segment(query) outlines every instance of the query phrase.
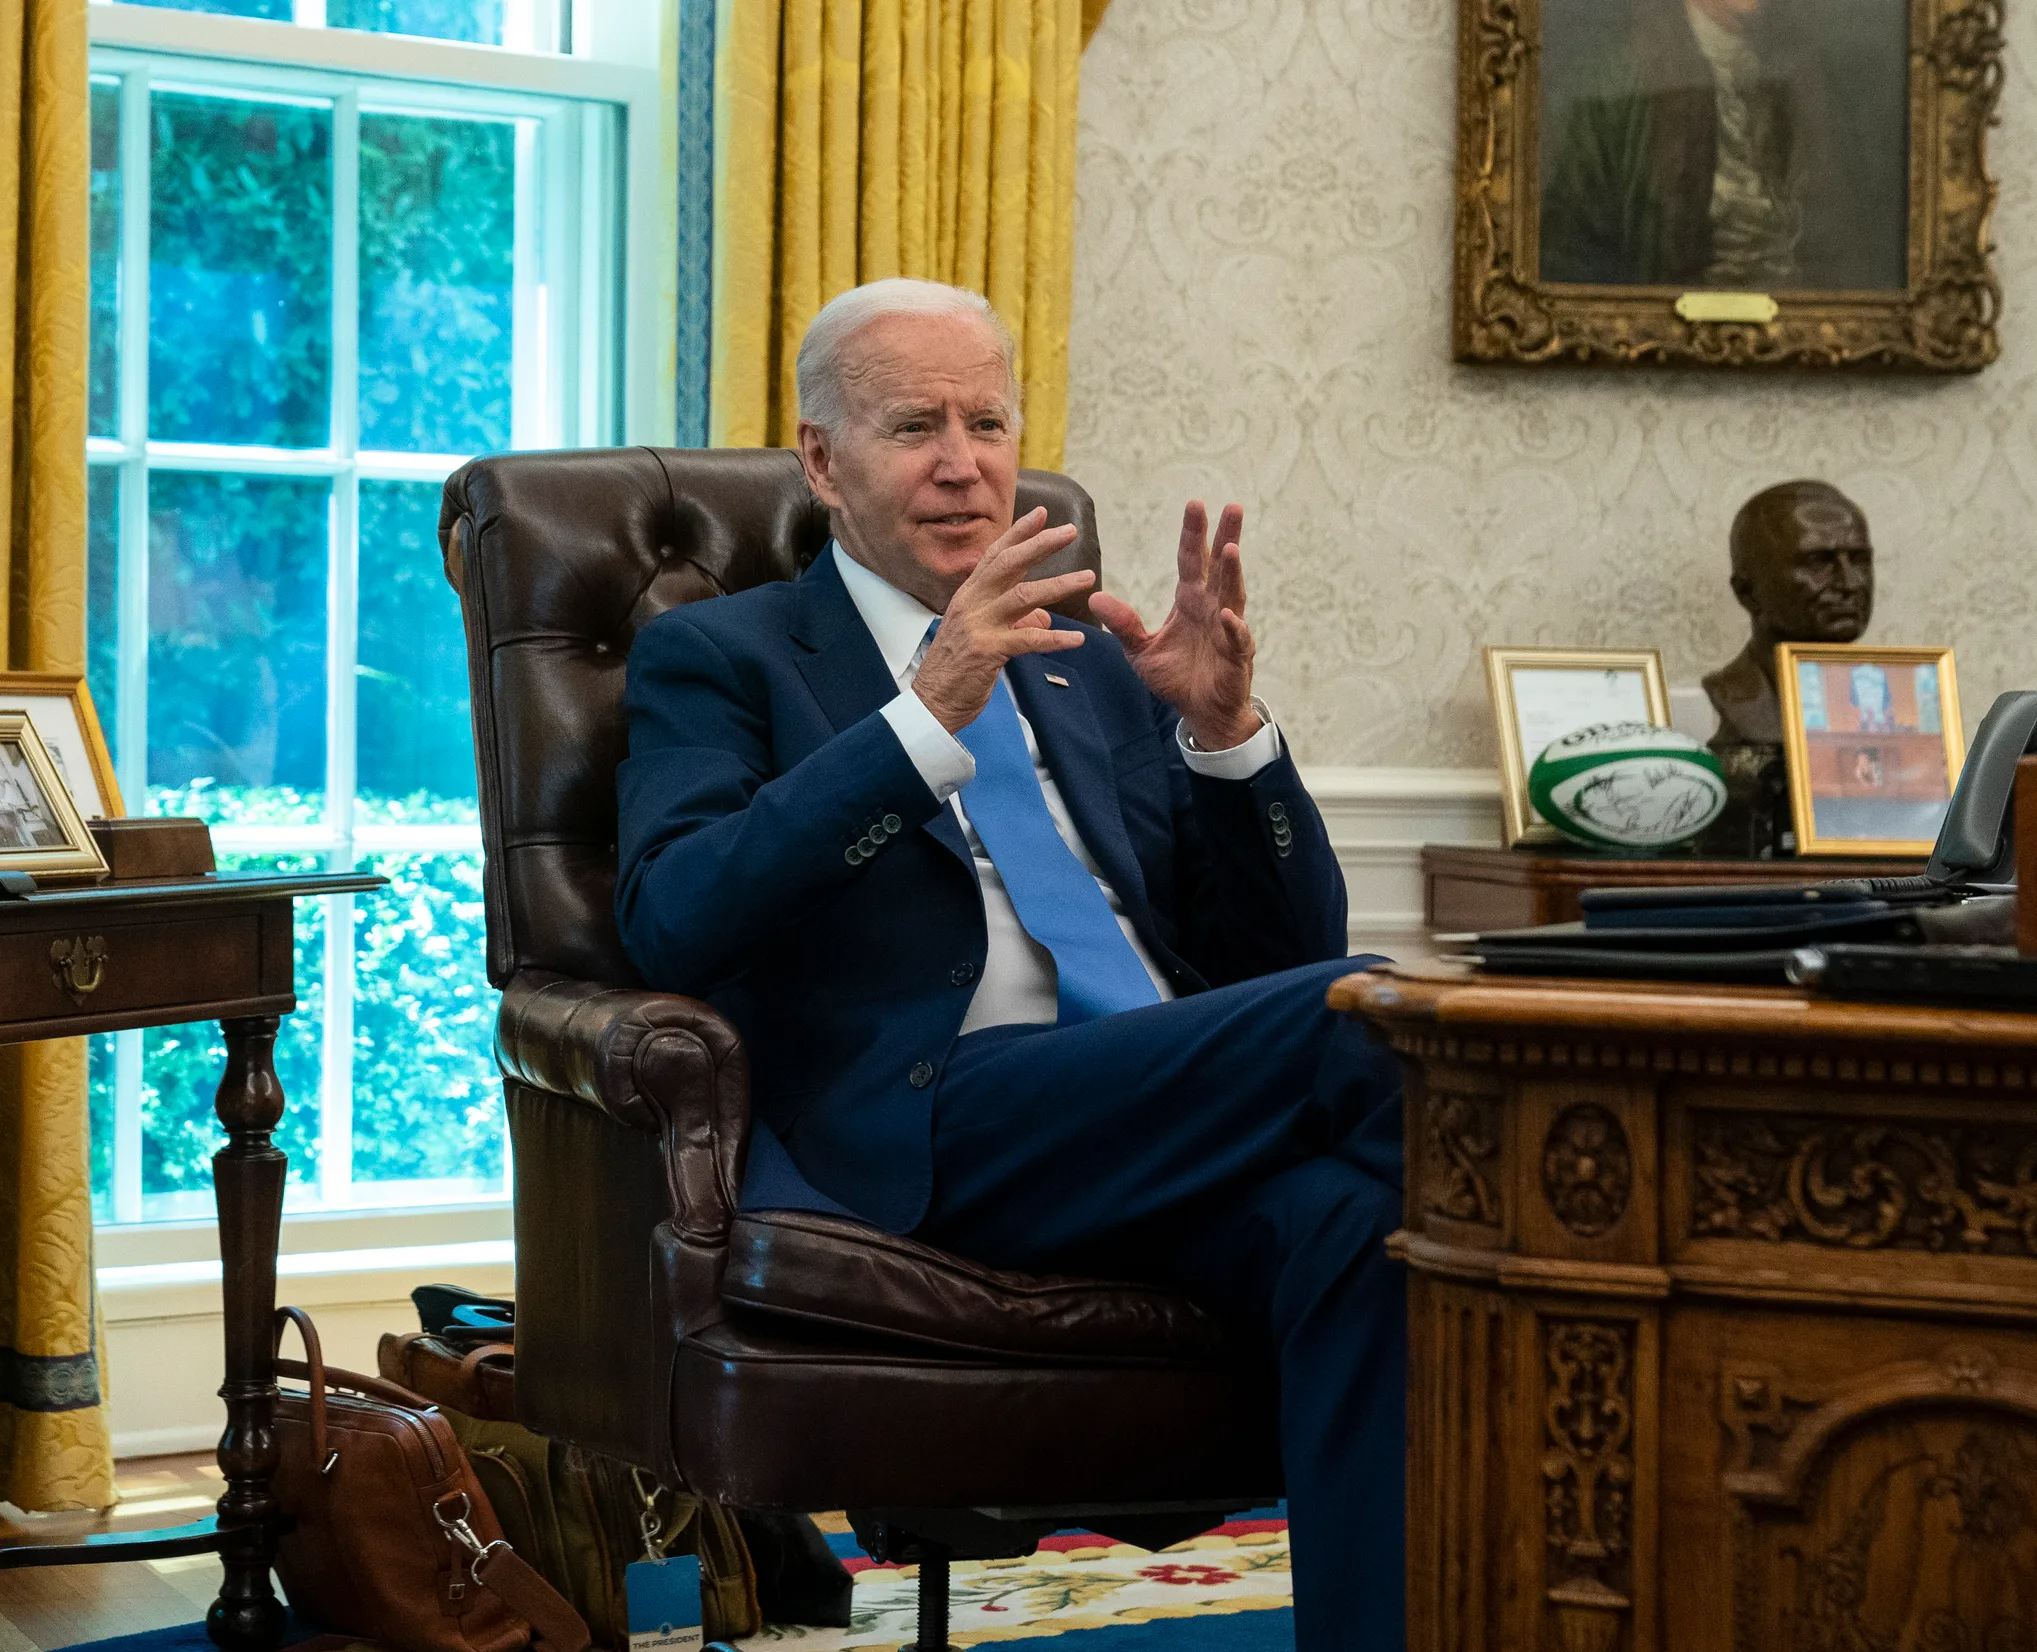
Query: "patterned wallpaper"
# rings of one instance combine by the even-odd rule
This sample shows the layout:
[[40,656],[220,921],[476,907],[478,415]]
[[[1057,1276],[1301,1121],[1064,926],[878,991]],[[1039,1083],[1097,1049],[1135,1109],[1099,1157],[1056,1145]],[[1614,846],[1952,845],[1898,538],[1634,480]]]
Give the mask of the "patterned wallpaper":
[[1247,569],[1262,688],[1307,764],[1486,766],[1496,761],[1478,652],[1488,642],[1661,647],[1672,683],[1692,683],[1743,643],[1746,623],[1726,587],[1726,531],[1738,503],[1760,487],[1799,474],[1832,479],[1866,507],[1877,544],[1879,595],[1870,641],[1955,645],[1969,731],[1997,691],[2037,683],[2037,6],[2009,6],[2009,77],[1991,157],[2004,189],[1995,225],[2006,295],[2002,359],[1978,378],[1931,382],[1465,369],[1448,361],[1456,0],[1115,0],[1084,60],[1068,467],[1098,498],[1111,581],[1155,620],[1165,609],[1181,501],[1193,494],[1245,503]]

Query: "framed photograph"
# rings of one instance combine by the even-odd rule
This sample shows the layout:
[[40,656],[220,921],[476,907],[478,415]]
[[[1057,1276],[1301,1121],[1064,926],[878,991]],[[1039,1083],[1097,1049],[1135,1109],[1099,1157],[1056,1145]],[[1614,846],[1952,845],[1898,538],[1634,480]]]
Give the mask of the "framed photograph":
[[1965,756],[1952,649],[1782,643],[1776,652],[1794,827],[1799,855],[1928,855],[1933,849]]
[[0,672],[0,712],[23,712],[31,719],[79,812],[87,819],[122,817],[125,811],[113,767],[87,683],[81,675]]
[[26,712],[0,710],[0,871],[25,872],[39,879],[102,878],[107,873],[104,859],[62,780],[48,750]]
[[1974,371],[1996,359],[2000,288],[1991,258],[1990,219],[1996,196],[1985,144],[2003,82],[2002,0],[1460,0],[1454,352],[1473,363],[1657,364]]
[[1487,646],[1483,654],[1500,747],[1505,843],[1567,841],[1534,810],[1528,798],[1528,774],[1535,760],[1550,743],[1582,727],[1605,722],[1642,721],[1665,727],[1670,721],[1668,693],[1660,654],[1654,650],[1614,650]]

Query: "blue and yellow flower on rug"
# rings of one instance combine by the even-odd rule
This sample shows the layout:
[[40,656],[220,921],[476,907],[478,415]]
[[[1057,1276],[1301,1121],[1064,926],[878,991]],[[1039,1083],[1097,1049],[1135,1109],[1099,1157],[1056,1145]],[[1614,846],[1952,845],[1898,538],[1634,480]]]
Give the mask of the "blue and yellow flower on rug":
[[[1175,1652],[1256,1652],[1293,1645],[1287,1527],[1285,1520],[1247,1518],[1155,1554],[1085,1533],[1048,1538],[1038,1553],[1023,1559],[957,1563],[952,1572],[950,1641],[957,1646],[1107,1631],[1093,1652],[1129,1652],[1149,1646]],[[909,1646],[916,1636],[916,1569],[877,1566],[859,1556],[848,1560],[856,1582],[852,1625],[845,1629],[770,1627],[744,1645],[811,1652],[863,1649],[874,1652]]]

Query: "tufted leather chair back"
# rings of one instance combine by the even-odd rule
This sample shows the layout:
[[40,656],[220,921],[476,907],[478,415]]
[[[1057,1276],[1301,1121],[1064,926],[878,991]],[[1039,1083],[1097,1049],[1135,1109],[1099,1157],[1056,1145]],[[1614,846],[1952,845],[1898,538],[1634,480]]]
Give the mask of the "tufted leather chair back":
[[[675,605],[799,575],[827,543],[828,518],[806,485],[796,453],[775,449],[677,450],[642,448],[499,455],[471,461],[447,480],[439,536],[448,577],[461,596],[468,653],[483,842],[489,978],[500,988],[520,969],[537,968],[600,983],[636,983],[612,921],[616,865],[616,769],[628,750],[622,707],[627,657],[640,628]],[[1017,510],[1046,505],[1051,523],[1077,523],[1077,543],[1043,567],[1043,574],[1101,567],[1093,504],[1081,486],[1054,472],[1022,471]]]

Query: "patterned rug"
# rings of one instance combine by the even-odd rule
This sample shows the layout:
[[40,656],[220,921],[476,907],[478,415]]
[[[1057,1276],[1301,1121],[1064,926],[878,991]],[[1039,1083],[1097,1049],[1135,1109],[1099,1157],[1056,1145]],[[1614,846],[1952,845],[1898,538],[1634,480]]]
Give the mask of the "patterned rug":
[[[1157,1554],[1089,1534],[1066,1534],[1046,1539],[1039,1553],[1023,1559],[956,1564],[951,1581],[951,1640],[957,1647],[1082,1633],[1082,1652],[1275,1652],[1293,1646],[1287,1528],[1277,1509],[1245,1517]],[[916,1632],[916,1568],[877,1567],[844,1538],[834,1540],[856,1579],[854,1619],[849,1629],[770,1627],[743,1645],[827,1652],[853,1648],[881,1652],[911,1644]]]
[[[1163,1552],[1148,1552],[1082,1532],[1046,1538],[1039,1553],[1021,1560],[956,1563],[951,1580],[951,1642],[959,1647],[1069,1635],[1082,1637],[1068,1652],[1293,1652],[1293,1633],[1287,1528],[1282,1509],[1261,1510]],[[916,1568],[877,1566],[846,1536],[829,1539],[855,1577],[854,1619],[847,1630],[769,1626],[738,1644],[747,1652],[888,1652],[912,1643],[916,1634]],[[70,1652],[215,1652],[199,1623],[100,1641]],[[306,1632],[294,1629],[285,1646]]]

